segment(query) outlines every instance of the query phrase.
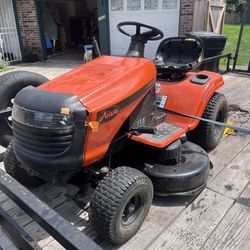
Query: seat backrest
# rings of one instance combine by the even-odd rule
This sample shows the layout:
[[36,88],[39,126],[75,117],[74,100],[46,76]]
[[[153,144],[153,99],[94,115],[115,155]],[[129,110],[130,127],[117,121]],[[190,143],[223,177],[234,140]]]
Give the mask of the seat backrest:
[[157,68],[172,69],[178,70],[178,69],[182,70],[186,69],[188,71],[195,69],[199,66],[203,59],[203,45],[201,40],[196,38],[182,37],[176,37],[172,38],[168,38],[162,41],[156,53],[154,60],[155,64]]
[[184,40],[183,43],[182,45],[181,43],[182,51],[180,63],[186,64],[195,62],[199,59],[200,55],[200,50],[201,50],[197,44],[197,43],[188,40]]
[[169,62],[178,64],[179,62],[179,61],[181,54],[181,48],[178,43],[172,42],[171,44],[171,42],[166,46],[168,47],[168,51],[163,50],[165,54],[167,52],[166,56],[167,60],[165,60],[165,63]]

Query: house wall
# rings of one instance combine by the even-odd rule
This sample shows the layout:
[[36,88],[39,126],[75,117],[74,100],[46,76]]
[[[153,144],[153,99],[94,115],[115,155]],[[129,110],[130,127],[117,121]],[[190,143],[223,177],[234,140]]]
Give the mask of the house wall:
[[[41,40],[37,15],[36,5],[35,0],[16,0],[17,11],[18,15],[21,35],[24,51],[24,55],[31,54],[37,54],[41,59],[42,55],[42,49]],[[179,33],[179,35],[184,35],[187,31],[192,31],[193,27],[193,23],[194,5],[195,0],[181,0],[180,7]],[[216,0],[220,2],[224,0]]]
[[179,30],[179,34],[180,36],[185,35],[186,32],[192,31],[193,25],[193,21],[194,3],[196,1],[192,0],[181,0],[180,13]]
[[23,51],[24,57],[30,54],[37,54],[41,59],[42,57],[42,49],[41,40],[38,22],[36,7],[35,0],[16,0],[17,15],[18,15],[20,30],[23,47]]

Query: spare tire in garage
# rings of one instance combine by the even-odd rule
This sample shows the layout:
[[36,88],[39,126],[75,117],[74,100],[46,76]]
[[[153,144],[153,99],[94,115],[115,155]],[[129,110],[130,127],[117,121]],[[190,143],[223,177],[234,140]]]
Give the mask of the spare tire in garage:
[[[35,73],[23,71],[17,71],[11,72],[0,76],[0,110],[3,110],[13,105],[13,100],[18,92],[22,89],[28,86],[32,86],[36,87],[50,80],[49,79],[41,75]],[[13,136],[11,122],[11,117],[0,120],[0,146],[7,147],[11,140]]]

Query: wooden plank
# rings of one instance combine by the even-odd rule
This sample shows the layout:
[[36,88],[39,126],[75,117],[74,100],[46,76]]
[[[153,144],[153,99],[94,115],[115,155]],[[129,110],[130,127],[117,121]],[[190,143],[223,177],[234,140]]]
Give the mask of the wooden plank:
[[[35,192],[39,198],[42,198],[44,202],[48,204],[63,216],[71,222],[72,220],[69,215],[77,214],[80,222],[81,218],[81,215],[79,211],[79,206],[78,211],[74,213],[76,210],[72,201],[68,202],[66,200],[71,198],[71,196],[75,195],[78,190],[79,189],[75,186],[67,184],[64,186],[54,186],[51,184],[47,184],[42,187],[35,190]],[[23,226],[25,231],[37,242],[40,247],[42,247],[54,239],[55,244],[61,245],[41,227],[29,216],[22,210],[17,206],[16,206],[8,211],[12,216],[19,224],[19,225]]]
[[0,189],[0,206],[2,206],[2,205],[5,201],[9,199]]
[[[241,136],[229,135],[220,143],[216,149],[209,153],[209,157],[214,166],[212,178],[208,181],[210,182],[227,166],[249,143],[250,141],[250,137],[247,139]],[[233,146],[237,144],[237,147]]]
[[0,162],[0,169],[4,170],[4,166],[3,162]]
[[210,1],[211,8],[212,7],[216,7],[221,8],[225,7],[225,4],[223,3],[216,3],[212,1]]
[[[69,201],[64,203],[55,209],[55,211],[65,218],[68,221],[73,225],[75,225],[83,219],[86,213],[85,211],[74,203],[74,201]],[[49,243],[50,243],[50,245],[54,244],[54,248],[58,243],[58,242],[54,240],[55,239],[51,236],[36,223],[32,222],[24,228],[27,233],[34,239],[35,239],[38,245],[43,248],[43,247]]]
[[[143,249],[147,247],[150,243],[162,233],[165,228],[169,226],[186,207],[187,205],[191,203],[194,198],[188,197],[158,197],[154,199],[153,207],[152,205],[148,216],[139,232],[129,241],[120,248],[123,249]],[[105,245],[100,245],[106,248]]]
[[243,172],[238,169],[226,168],[210,183],[208,184],[208,188],[219,193],[231,198],[236,199],[244,189],[249,182],[249,176]]
[[[66,184],[63,186],[56,186],[48,183],[38,188],[34,189],[33,188],[33,193],[40,199],[46,203],[52,208],[54,208],[65,202],[68,199],[73,196],[77,193],[79,189],[75,186],[74,185]],[[29,216],[23,211],[11,200],[8,200],[2,204],[2,208],[7,211],[10,216],[20,224],[18,225],[24,226],[32,222],[33,221],[31,217]]]
[[209,19],[212,30],[210,31],[214,32],[215,30],[215,26],[212,13],[211,6],[210,4],[209,13]]
[[250,208],[250,184],[249,184],[242,194],[240,196],[236,201],[236,202],[245,206],[249,208]]
[[209,188],[215,191],[228,197],[230,197],[236,199],[243,191],[249,182],[250,178],[250,167],[249,163],[250,159],[250,144],[248,144],[249,145],[239,153],[230,164],[217,175],[215,179],[211,181],[208,185]]
[[223,26],[222,21],[224,20],[225,10],[226,12],[226,7],[224,4],[224,7],[223,7],[219,16],[215,30],[215,33],[217,33],[221,34],[223,32],[222,27]]
[[[91,239],[95,241],[98,245],[102,242],[103,242],[103,238],[102,240],[95,232],[91,226],[89,222],[88,213],[89,212],[85,211],[81,214],[81,220],[80,220],[75,224],[74,225],[77,229],[81,231]],[[53,240],[45,244],[43,247],[44,250],[60,250],[64,249],[63,247],[54,240]],[[110,246],[110,243],[107,243],[107,246]],[[103,248],[103,247],[101,244],[100,246]],[[63,208],[63,205],[62,206]],[[40,243],[39,244],[40,246]],[[113,249],[113,246],[112,247]]]
[[220,30],[220,34],[224,34],[225,19],[226,13],[226,6],[225,4],[223,11],[223,15],[222,16]]
[[208,0],[207,4],[206,19],[205,28],[206,26],[206,31],[210,31],[211,30],[210,27],[210,12],[209,11],[210,7],[210,3]]
[[[159,197],[154,199],[154,203],[150,210],[149,214],[142,227],[140,231],[128,242],[121,247],[121,249],[129,249],[144,248],[151,243],[151,241],[155,238],[170,224],[174,221],[174,220],[185,208],[194,198],[188,197]],[[75,224],[74,218],[65,217],[71,210],[75,211],[74,207],[75,205],[72,206],[73,210],[69,205],[69,210],[65,209],[64,204],[60,206],[61,208],[62,215],[75,225],[76,227],[98,243],[102,247],[105,249],[112,249],[116,247],[109,243],[104,241],[98,237],[91,227],[88,220],[88,212],[84,211],[81,216],[82,220],[81,220]],[[63,248],[54,241],[52,241],[45,245],[45,246],[40,244],[40,242],[37,243],[45,249],[53,249],[58,250]],[[57,210],[59,213],[61,211]]]
[[[85,233],[85,229],[90,226],[89,224],[88,217],[88,213],[86,207],[89,207],[85,205],[90,201],[94,189],[90,188],[88,188],[82,196],[76,201],[68,201],[64,203],[55,209],[58,213],[66,219],[72,224],[79,230]],[[29,225],[25,228],[26,231],[32,235],[33,230],[39,230],[39,232],[34,234],[38,243],[38,245],[45,249],[62,249],[62,247],[57,241],[41,228],[34,222]],[[96,234],[95,237],[90,239],[96,239]]]
[[1,226],[0,227],[0,249],[7,250],[18,250],[18,248],[14,245],[5,232]]
[[[224,25],[223,23],[224,21],[225,11],[226,5],[223,3],[215,3],[211,1],[208,1],[208,12],[206,26],[207,31],[210,31],[218,33],[222,33],[223,31],[222,29]],[[213,13],[217,13],[218,8],[221,9],[219,14],[217,19]],[[216,12],[212,10],[215,8],[216,10]]]
[[198,31],[205,30],[205,22],[206,22],[204,17],[206,17],[207,6],[207,2],[205,0],[201,1],[199,0],[195,0],[194,7],[193,25],[193,31]]
[[200,196],[190,205],[185,209],[174,223],[164,230],[164,232],[150,245],[148,249],[200,249],[205,242],[208,237],[215,228],[232,205],[233,204],[233,200],[209,190],[204,190]]
[[250,78],[249,76],[245,76],[243,75],[239,77],[239,74],[235,74],[229,73],[231,74],[227,74],[223,77],[225,81],[225,86],[224,84],[223,88],[219,91],[225,94],[228,100],[229,104],[235,104],[239,105],[242,109],[250,111],[249,99],[250,91],[249,85],[250,83]]
[[250,185],[238,200],[228,212],[214,232],[210,236],[202,248],[203,249],[237,249],[241,250],[245,249],[249,249],[250,245]]

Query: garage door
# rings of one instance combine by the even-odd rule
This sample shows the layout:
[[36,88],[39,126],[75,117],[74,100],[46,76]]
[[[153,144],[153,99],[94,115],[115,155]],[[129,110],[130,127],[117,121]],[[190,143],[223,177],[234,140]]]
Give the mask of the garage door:
[[[135,21],[144,23],[158,28],[164,32],[165,37],[176,36],[178,35],[179,23],[180,0],[109,0],[109,9],[110,31],[111,53],[113,55],[122,55],[126,53],[130,41],[129,37],[126,37],[118,31],[116,27],[119,22],[126,21]],[[145,56],[151,58],[153,57],[160,42],[161,41],[151,41],[147,43],[145,51]],[[131,27],[129,31],[133,31]]]

